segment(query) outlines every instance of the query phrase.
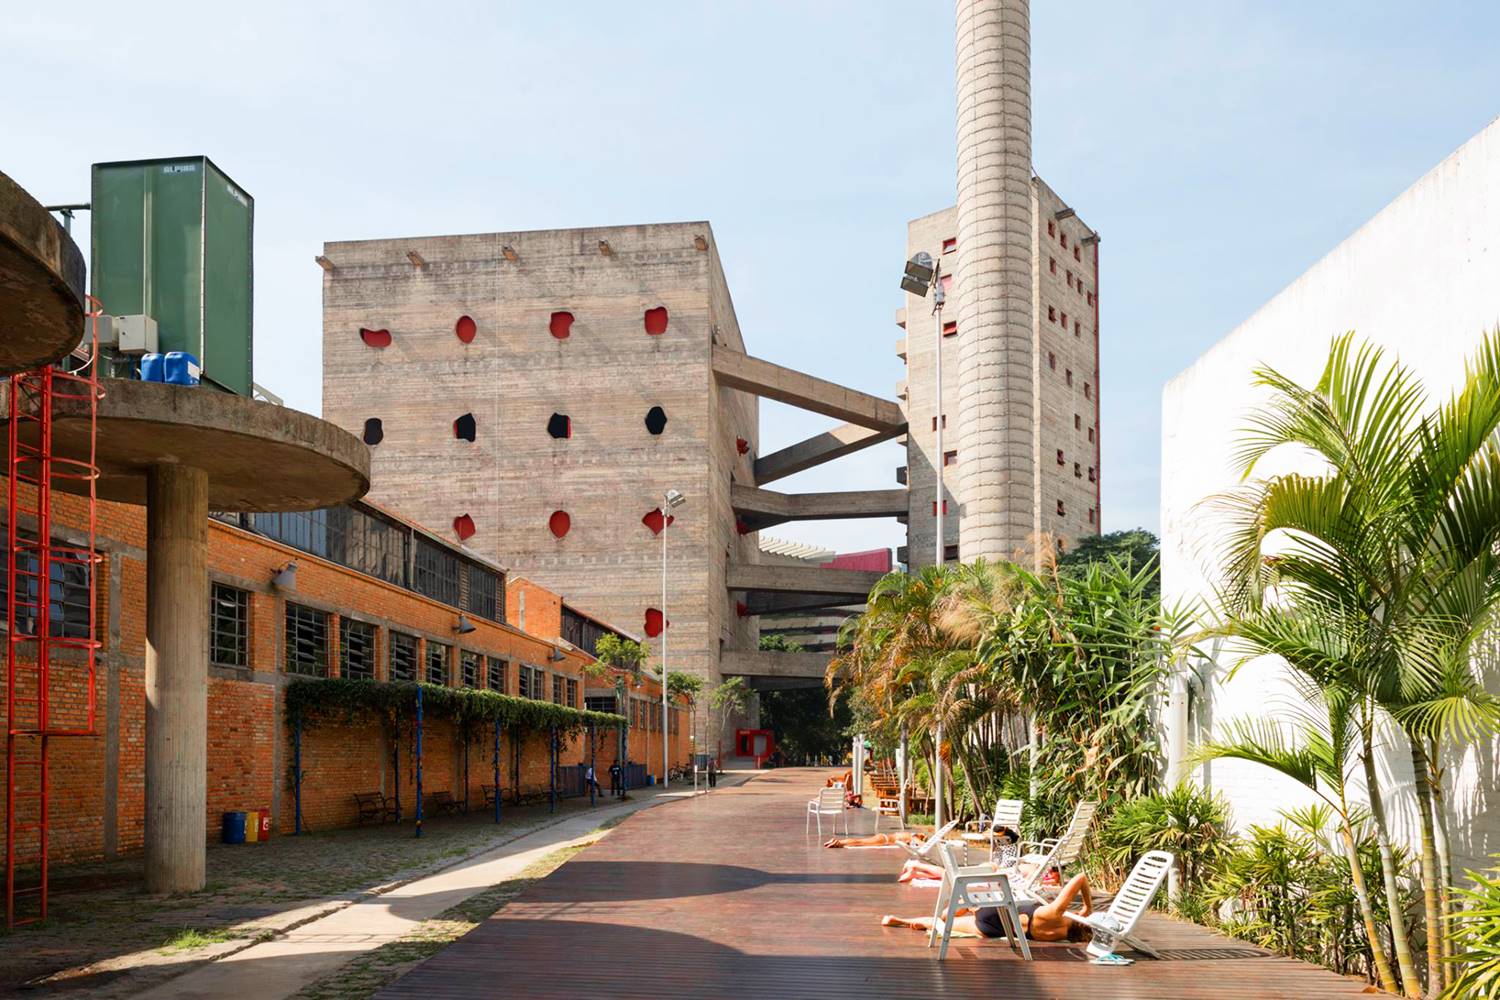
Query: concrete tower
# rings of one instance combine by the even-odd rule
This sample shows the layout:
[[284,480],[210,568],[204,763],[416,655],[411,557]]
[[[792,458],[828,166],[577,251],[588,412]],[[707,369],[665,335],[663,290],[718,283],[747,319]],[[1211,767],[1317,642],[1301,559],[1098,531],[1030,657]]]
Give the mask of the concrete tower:
[[959,451],[960,557],[1008,558],[1027,545],[1035,520],[1021,515],[1034,509],[1036,455],[1032,409],[1034,376],[1032,278],[1033,238],[1029,71],[1029,5],[1027,0],[956,0],[958,281],[962,284],[958,315]]

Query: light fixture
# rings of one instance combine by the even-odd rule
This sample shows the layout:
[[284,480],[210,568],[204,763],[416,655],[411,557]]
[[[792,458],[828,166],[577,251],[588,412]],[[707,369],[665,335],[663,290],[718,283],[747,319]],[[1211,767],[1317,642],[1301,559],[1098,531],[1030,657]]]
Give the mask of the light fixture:
[[454,632],[460,635],[470,634],[476,630],[476,626],[464,615],[460,613],[456,624],[453,629]]
[[682,505],[686,499],[685,495],[675,489],[668,489],[664,496],[664,500],[666,508],[675,508]]
[[932,256],[923,250],[914,256],[906,263],[900,284],[903,289],[921,297],[925,297],[930,286],[934,273]]
[[549,652],[549,662],[559,662],[566,659],[566,655],[559,647],[552,647]]
[[275,572],[271,581],[273,589],[286,592],[296,590],[296,576],[298,565],[294,560]]

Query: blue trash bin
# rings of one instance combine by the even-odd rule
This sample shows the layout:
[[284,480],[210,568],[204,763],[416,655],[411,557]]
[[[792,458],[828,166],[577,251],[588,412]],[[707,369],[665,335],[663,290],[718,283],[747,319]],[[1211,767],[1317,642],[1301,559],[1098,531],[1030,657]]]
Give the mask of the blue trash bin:
[[244,844],[246,837],[246,824],[247,814],[243,811],[231,811],[222,813],[222,822],[221,839],[224,844]]

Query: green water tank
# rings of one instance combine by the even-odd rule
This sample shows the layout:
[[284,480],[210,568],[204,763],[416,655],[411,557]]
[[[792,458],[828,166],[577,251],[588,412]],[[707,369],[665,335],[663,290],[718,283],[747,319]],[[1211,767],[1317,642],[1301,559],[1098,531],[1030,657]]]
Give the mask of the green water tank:
[[106,313],[117,316],[144,314],[156,320],[159,352],[185,351],[200,359],[203,379],[235,393],[251,396],[253,375],[253,199],[205,156],[98,163],[92,168],[91,225],[91,288]]

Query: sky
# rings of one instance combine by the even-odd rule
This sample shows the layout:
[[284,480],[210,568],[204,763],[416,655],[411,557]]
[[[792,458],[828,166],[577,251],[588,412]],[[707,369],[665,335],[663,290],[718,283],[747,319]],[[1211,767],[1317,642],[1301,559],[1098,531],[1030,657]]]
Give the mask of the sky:
[[[952,3],[712,0],[664,5],[601,3],[100,3],[81,0],[6,10],[0,51],[0,167],[45,203],[87,201],[91,162],[205,153],[256,198],[256,380],[306,411],[320,411],[321,273],[313,260],[323,241],[706,219],[712,224],[749,352],[892,399],[904,371],[894,352],[906,220],[952,205],[955,196]],[[1100,234],[1103,529],[1157,528],[1161,386],[1500,112],[1500,5],[1486,3],[1177,1],[1033,3],[1033,159],[1036,171]],[[786,490],[891,488],[904,451],[890,443],[777,483]],[[770,534],[845,550],[903,544],[894,520],[781,525]],[[774,403],[761,404],[764,454],[833,423]],[[1338,331],[1308,330],[1310,345]],[[74,234],[87,247],[86,216]]]

